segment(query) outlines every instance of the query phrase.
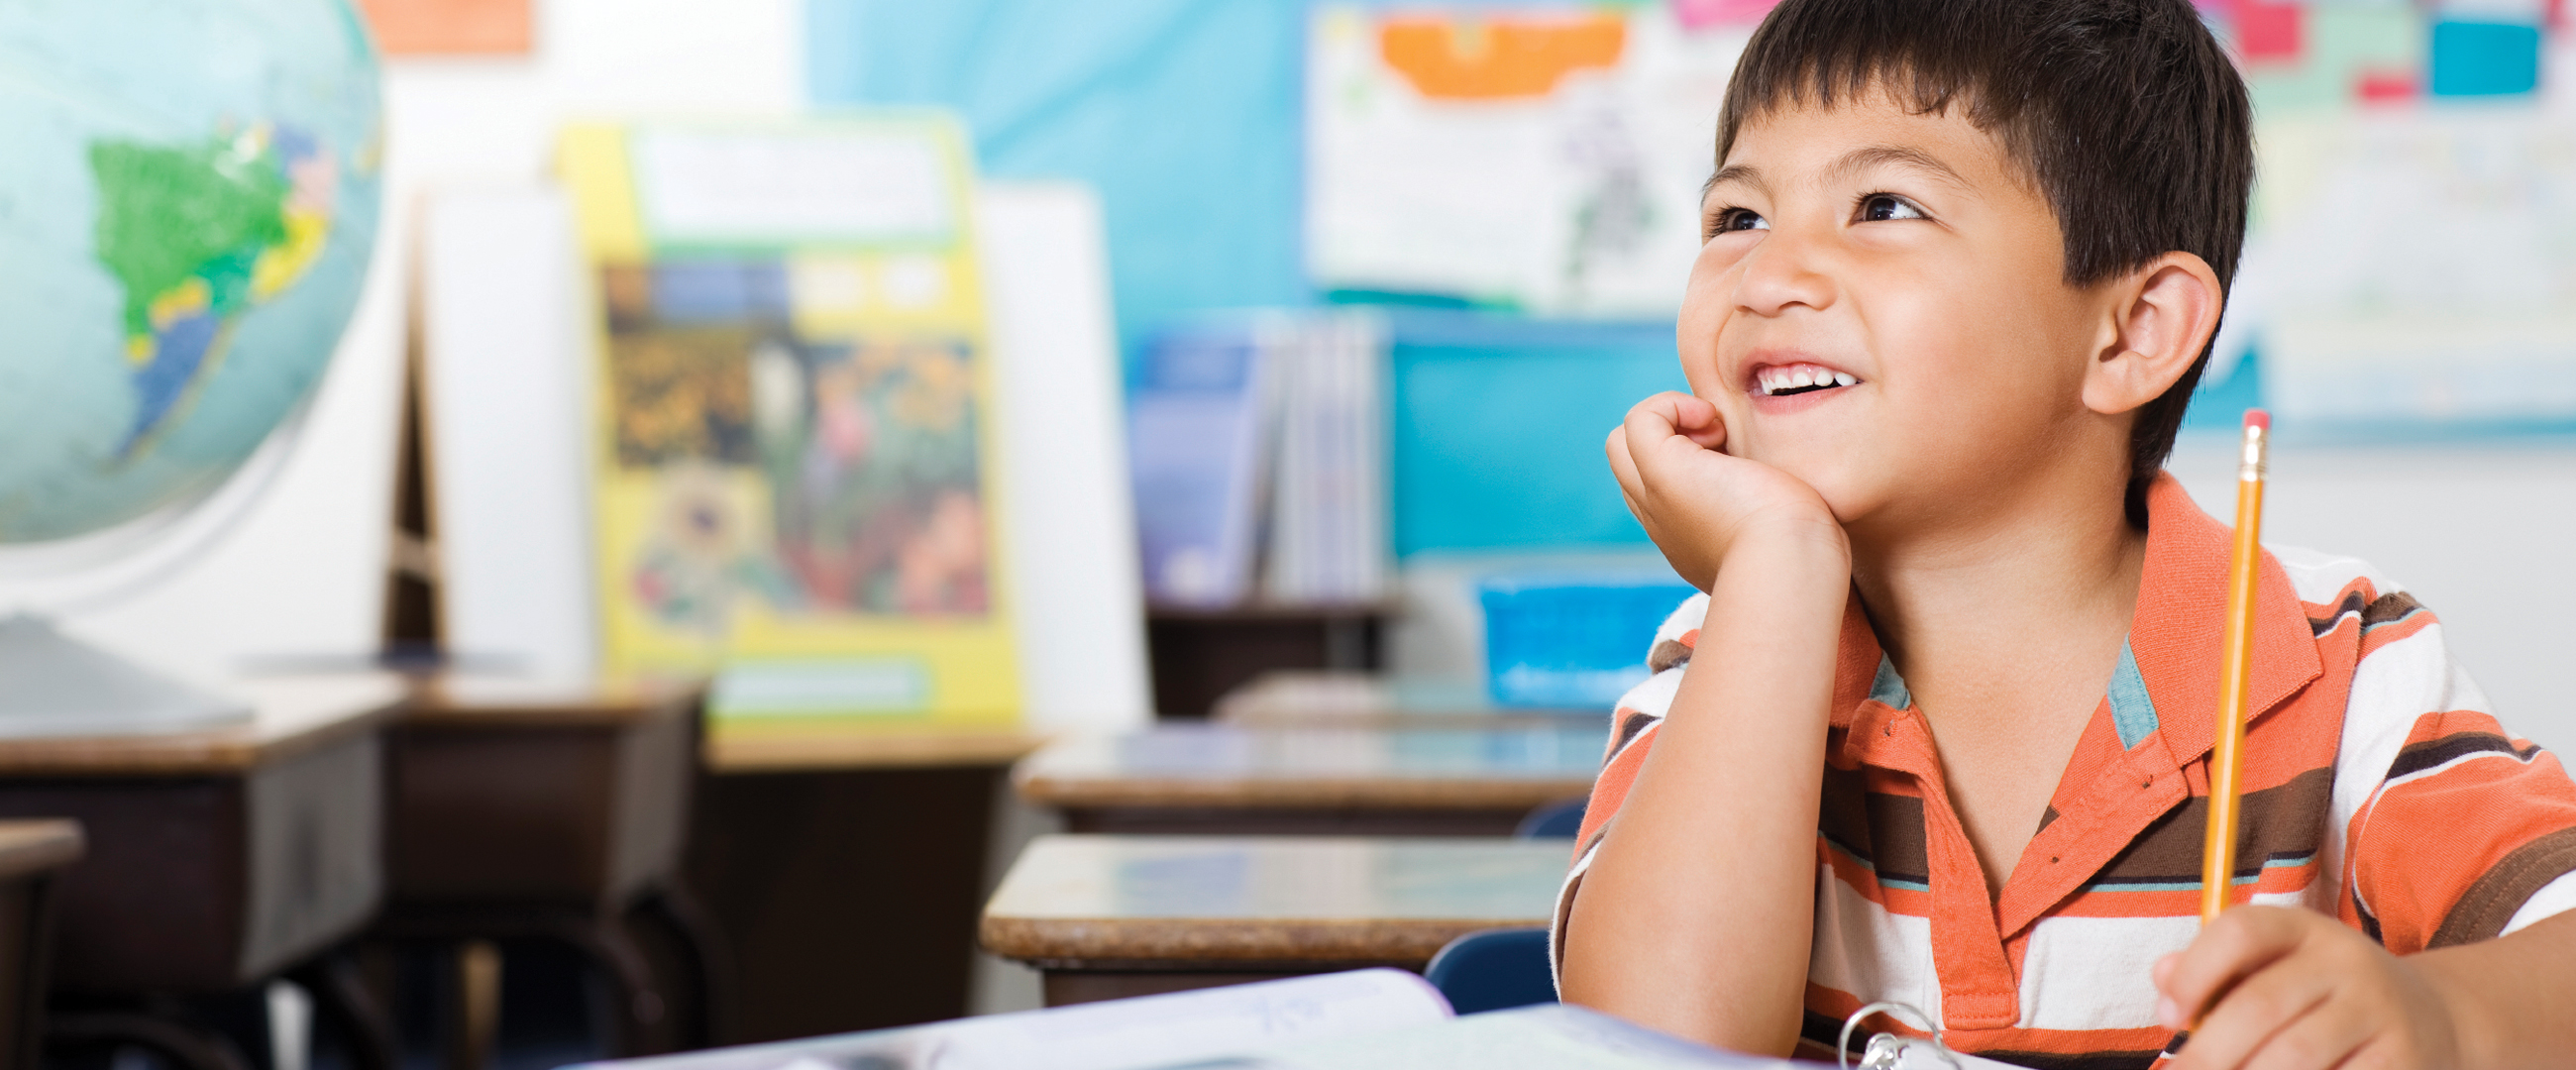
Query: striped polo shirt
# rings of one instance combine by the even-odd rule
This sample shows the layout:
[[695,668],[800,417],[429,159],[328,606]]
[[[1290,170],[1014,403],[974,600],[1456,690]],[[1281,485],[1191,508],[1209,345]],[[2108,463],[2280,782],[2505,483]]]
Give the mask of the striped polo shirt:
[[[2151,964],[2195,938],[2231,535],[2166,474],[2153,485],[2143,581],[2132,633],[2032,840],[1994,898],[1952,804],[1929,727],[1853,601],[1843,619],[1816,846],[1817,902],[1801,1055],[1829,1058],[1844,1017],[1869,1001],[1907,1002],[1932,1016],[1953,1048],[2034,1067],[2149,1067],[2176,1039],[2157,1022]],[[2240,848],[2233,872],[2240,902],[2303,906],[2333,915],[2399,954],[2492,938],[2576,904],[2576,788],[2556,757],[2501,729],[2482,694],[2451,659],[2435,616],[2362,561],[2275,546],[2265,555],[2259,580]],[[1704,594],[1685,603],[1657,632],[1650,679],[1624,696],[1556,915],[1556,948],[1585,873],[1656,738],[1707,609]],[[1907,1031],[1882,1016],[1869,1029]]]

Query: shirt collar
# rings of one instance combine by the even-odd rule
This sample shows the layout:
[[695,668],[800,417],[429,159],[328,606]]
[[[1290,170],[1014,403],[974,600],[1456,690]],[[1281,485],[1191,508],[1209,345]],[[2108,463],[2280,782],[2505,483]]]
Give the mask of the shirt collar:
[[[2141,589],[2128,649],[2166,747],[2178,764],[2189,764],[2212,748],[2216,720],[2233,530],[2202,511],[2170,473],[2160,473],[2148,492],[2149,529]],[[2272,709],[2323,674],[2313,630],[2288,574],[2268,551],[2259,556],[2248,714],[2249,721]]]

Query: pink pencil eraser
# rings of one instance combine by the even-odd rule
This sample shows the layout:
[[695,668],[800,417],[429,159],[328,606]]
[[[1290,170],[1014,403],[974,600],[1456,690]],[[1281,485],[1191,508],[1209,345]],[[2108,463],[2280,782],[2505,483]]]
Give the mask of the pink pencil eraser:
[[2262,428],[2268,430],[2270,425],[2271,419],[2267,411],[2260,408],[2253,408],[2245,411],[2243,421],[2245,426]]

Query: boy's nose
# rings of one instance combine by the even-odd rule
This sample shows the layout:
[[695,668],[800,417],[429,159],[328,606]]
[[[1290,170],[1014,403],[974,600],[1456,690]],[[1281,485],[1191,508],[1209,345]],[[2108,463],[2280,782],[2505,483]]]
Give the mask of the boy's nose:
[[1778,316],[1798,306],[1817,312],[1829,307],[1835,294],[1831,279],[1816,261],[1815,250],[1790,230],[1772,230],[1739,262],[1732,300],[1737,307],[1757,315]]

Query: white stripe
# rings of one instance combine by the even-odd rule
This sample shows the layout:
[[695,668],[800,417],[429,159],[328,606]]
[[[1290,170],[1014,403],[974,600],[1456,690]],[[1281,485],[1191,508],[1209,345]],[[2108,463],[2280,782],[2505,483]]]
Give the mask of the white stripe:
[[2330,554],[2302,547],[2268,544],[2264,547],[2281,565],[2292,581],[2297,597],[2308,603],[2331,605],[2338,601],[2344,589],[2356,579],[2367,580],[2377,595],[2383,596],[2404,590],[2403,586],[2387,578],[2365,560],[2351,556]]
[[1677,666],[1654,675],[1636,685],[1621,696],[1617,703],[1617,708],[1646,714],[1659,719],[1667,715],[1683,674],[1683,667]]
[[1705,593],[1698,593],[1684,600],[1662,623],[1656,631],[1655,642],[1677,641],[1686,633],[1700,627],[1706,618],[1709,596]]
[[2156,1005],[2158,994],[2150,975],[2158,958],[2187,948],[2201,929],[2196,915],[2159,917],[2047,917],[2033,926],[2024,960],[2020,996],[2020,1027],[2059,1030],[2133,1029],[2157,1026]]
[[1889,1001],[1910,1004],[1940,1023],[1940,985],[1933,958],[1929,919],[1891,912],[1841,881],[1829,865],[1819,865],[1818,892],[1809,978],[1812,983],[1849,994],[1863,1003]]
[[[2449,656],[2438,620],[2407,637],[2382,646],[2363,659],[2354,671],[2336,764],[2326,839],[2321,855],[2321,872],[2330,876],[2312,887],[2344,890],[2359,902],[2358,882],[2344,880],[2345,861],[2354,847],[2346,841],[2352,819],[2375,799],[2417,719],[2428,713],[2458,710],[2488,711],[2486,697]],[[2311,900],[2309,905],[2334,913],[2336,904]]]
[[2509,935],[2532,924],[2553,916],[2576,909],[2576,872],[2558,877],[2534,892],[2512,916],[2501,930],[2500,935]]

